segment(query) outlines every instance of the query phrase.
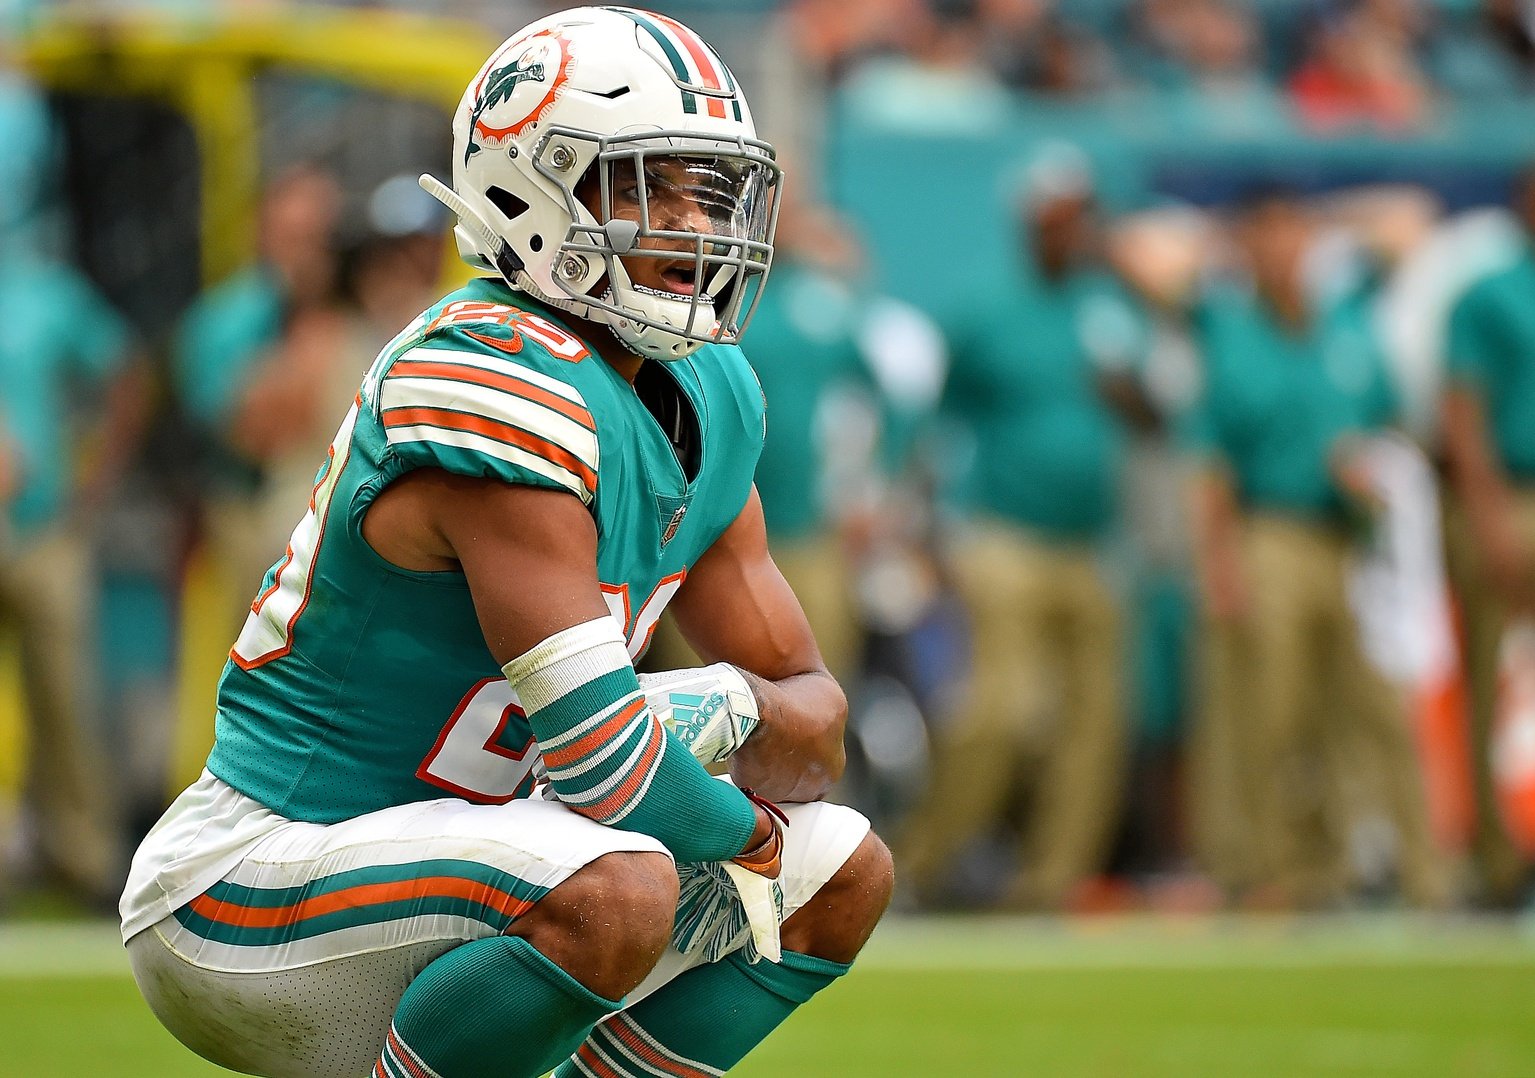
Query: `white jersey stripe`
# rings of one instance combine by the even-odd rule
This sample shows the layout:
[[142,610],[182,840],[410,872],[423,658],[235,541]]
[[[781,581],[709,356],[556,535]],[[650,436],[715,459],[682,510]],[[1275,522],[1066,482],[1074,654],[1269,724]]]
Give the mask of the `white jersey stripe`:
[[594,494],[579,476],[541,456],[471,432],[419,425],[390,428],[391,443],[428,442],[479,453],[497,458],[550,479],[571,491],[589,504]]
[[[497,422],[510,424],[564,448],[593,470],[597,470],[598,452],[597,434],[569,418],[540,403],[502,391],[469,383],[422,377],[392,377],[385,380],[380,397],[381,413],[397,408],[426,407],[463,412]],[[393,428],[386,428],[393,442]]]
[[585,402],[578,390],[559,380],[505,356],[495,356],[467,351],[417,346],[403,353],[396,359],[396,363],[411,361],[447,363],[454,363],[520,379],[586,408]]

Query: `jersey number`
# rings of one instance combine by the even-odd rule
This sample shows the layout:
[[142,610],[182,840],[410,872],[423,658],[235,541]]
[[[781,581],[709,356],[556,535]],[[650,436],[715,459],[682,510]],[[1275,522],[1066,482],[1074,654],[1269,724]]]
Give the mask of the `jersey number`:
[[[535,780],[534,768],[539,758],[531,732],[519,751],[497,744],[511,718],[526,719],[513,690],[504,678],[482,679],[467,693],[443,727],[434,746],[417,770],[417,778],[477,803],[503,804],[530,793]],[[631,616],[628,586],[600,585],[612,616],[623,626],[631,660],[644,653],[660,615],[685,578],[685,570],[663,579],[636,613]]]
[[467,799],[480,803],[503,804],[530,792],[534,781],[532,770],[538,758],[535,739],[529,734],[520,750],[511,750],[497,743],[512,716],[525,720],[525,715],[505,678],[487,678],[477,683],[461,701],[417,771],[417,777]]
[[231,659],[243,669],[250,670],[291,652],[294,626],[309,602],[315,564],[324,535],[331,503],[347,461],[360,404],[358,400],[350,409],[328,451],[326,462],[319,473],[306,513],[291,535],[284,557],[273,570],[271,582],[255,600],[230,655]]

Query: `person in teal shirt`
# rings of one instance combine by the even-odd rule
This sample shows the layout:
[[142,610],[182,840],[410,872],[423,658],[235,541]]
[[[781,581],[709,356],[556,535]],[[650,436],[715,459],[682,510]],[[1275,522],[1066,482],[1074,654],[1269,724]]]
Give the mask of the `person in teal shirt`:
[[[129,328],[96,289],[73,268],[34,256],[10,233],[0,240],[0,373],[1,420],[9,490],[0,502],[0,619],[13,631],[21,665],[28,736],[21,805],[33,841],[2,874],[8,879],[62,886],[89,902],[104,901],[114,890],[117,852],[103,792],[99,754],[83,721],[92,705],[93,601],[96,579],[86,529],[132,454],[145,414],[145,369],[133,357]],[[78,449],[86,440],[81,421],[93,431],[94,452],[87,462]]]
[[1193,749],[1192,778],[1196,844],[1205,867],[1235,900],[1324,907],[1345,898],[1350,887],[1343,847],[1351,805],[1349,785],[1378,774],[1399,842],[1399,877],[1409,900],[1431,906],[1444,901],[1444,887],[1428,830],[1419,771],[1399,692],[1367,658],[1349,598],[1349,572],[1372,507],[1368,484],[1353,451],[1395,417],[1395,399],[1364,305],[1356,295],[1328,303],[1309,291],[1303,265],[1316,235],[1307,207],[1287,191],[1261,192],[1240,209],[1235,231],[1251,277],[1251,287],[1214,289],[1197,316],[1206,383],[1186,434],[1204,461],[1196,481],[1195,542],[1204,619],[1204,697]]
[[1445,344],[1446,385],[1442,402],[1442,437],[1449,478],[1446,545],[1452,584],[1462,612],[1471,707],[1471,735],[1477,817],[1473,852],[1484,899],[1499,906],[1517,903],[1531,876],[1531,860],[1515,850],[1496,803],[1491,743],[1494,728],[1500,642],[1510,621],[1535,615],[1535,173],[1532,169],[1516,185],[1514,207],[1528,235],[1516,259],[1473,284],[1452,308]]
[[179,405],[201,437],[204,524],[208,547],[226,590],[221,601],[233,626],[243,617],[250,591],[268,566],[267,538],[272,529],[265,497],[266,463],[241,442],[241,420],[261,364],[295,326],[341,321],[336,294],[335,234],[342,196],[334,176],[312,165],[298,165],[277,176],[266,189],[260,213],[258,259],[198,296],[183,316],[173,347],[173,376]]
[[970,615],[973,654],[970,692],[938,747],[933,778],[907,838],[903,865],[918,894],[940,897],[941,876],[953,852],[999,823],[1011,797],[1021,745],[1042,762],[1021,864],[1003,901],[1018,908],[1055,909],[1069,904],[1077,888],[1102,868],[1120,802],[1126,738],[1123,704],[1120,604],[1102,567],[1101,550],[1116,522],[1127,433],[1105,394],[1105,383],[1122,375],[1133,327],[1122,318],[1100,258],[1091,178],[1079,153],[1044,154],[1030,169],[1017,211],[1032,281],[1020,281],[990,302],[977,304],[972,321],[957,336],[943,407],[970,436],[972,460],[952,495],[961,523],[951,548],[951,571]]

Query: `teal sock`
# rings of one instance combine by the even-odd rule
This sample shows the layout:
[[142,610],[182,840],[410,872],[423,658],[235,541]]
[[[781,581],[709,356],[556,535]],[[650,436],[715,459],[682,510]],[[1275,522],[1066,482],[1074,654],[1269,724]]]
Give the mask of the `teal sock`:
[[457,946],[429,964],[407,989],[400,1002],[374,1078],[420,1078],[424,1073],[449,1078],[537,1078],[574,1051],[596,1022],[622,1004],[593,994],[521,937],[496,936]]
[[786,950],[781,965],[762,960],[753,966],[737,954],[687,972],[641,1001],[599,1023],[575,1054],[555,1071],[554,1078],[652,1078],[659,1074],[701,1078],[723,1073],[736,1064],[805,1001],[848,970],[851,966]]

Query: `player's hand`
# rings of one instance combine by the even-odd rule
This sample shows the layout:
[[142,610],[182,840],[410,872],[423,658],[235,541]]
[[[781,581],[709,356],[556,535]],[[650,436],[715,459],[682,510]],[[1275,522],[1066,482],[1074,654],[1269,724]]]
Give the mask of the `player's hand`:
[[718,663],[705,668],[644,674],[638,676],[652,712],[666,729],[685,745],[694,757],[706,765],[728,761],[760,723],[758,706],[749,684],[740,671],[725,663]]
[[768,879],[777,879],[781,871],[783,846],[782,828],[788,824],[788,818],[778,806],[746,787],[742,792],[754,803],[758,817],[758,823],[746,849],[730,861],[750,872]]

